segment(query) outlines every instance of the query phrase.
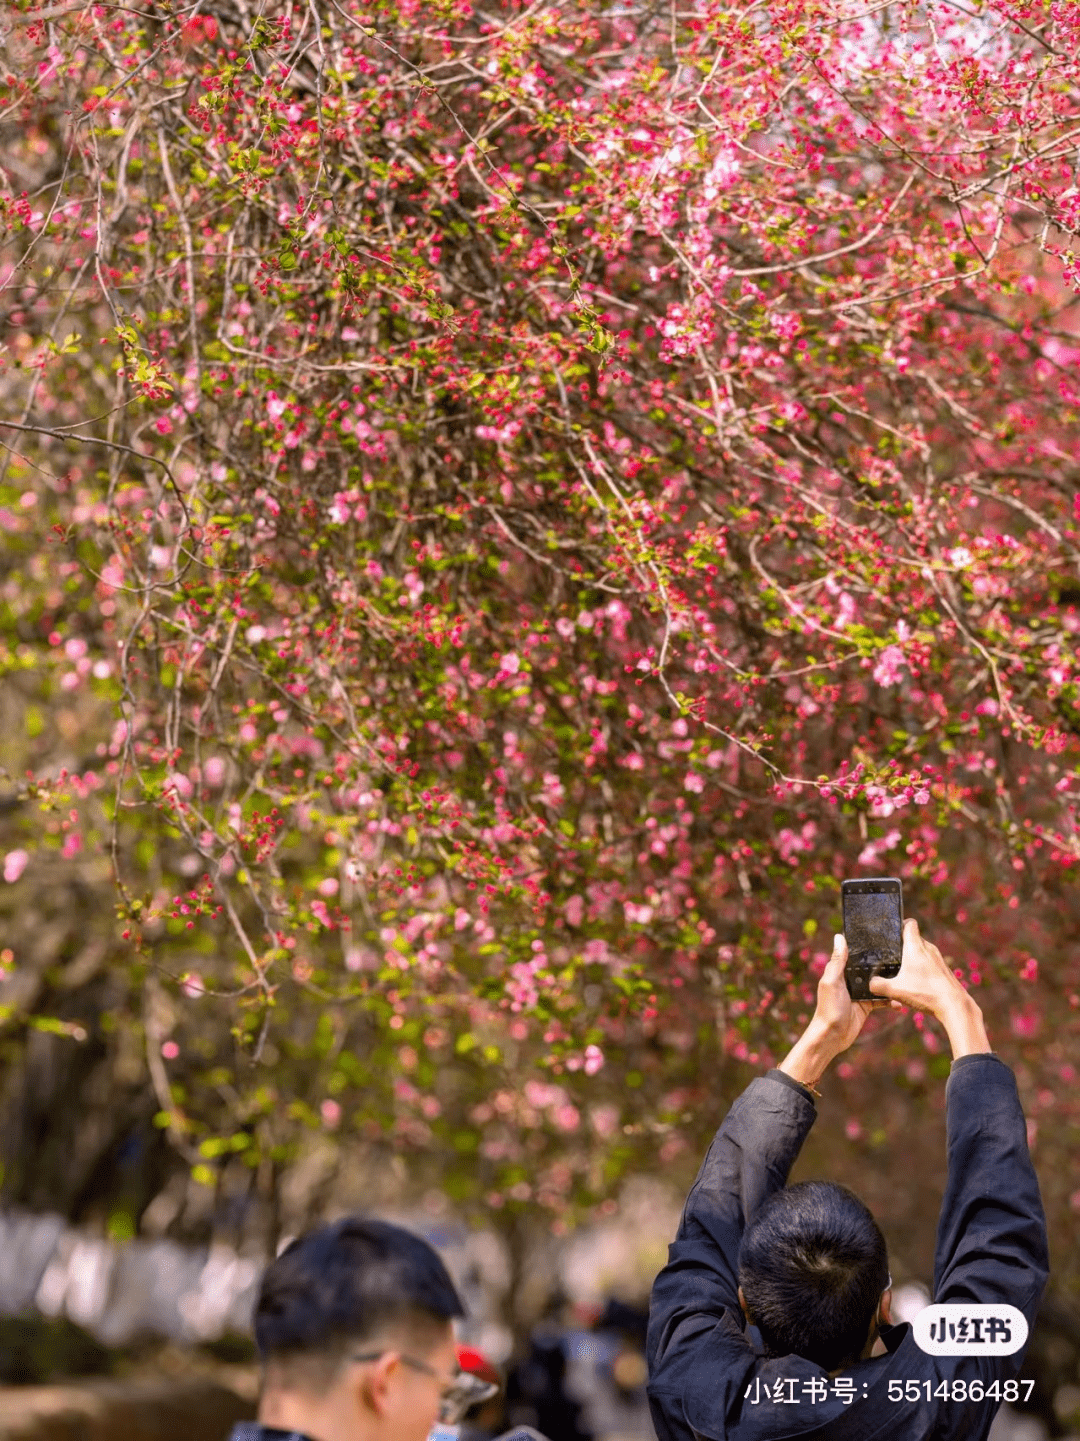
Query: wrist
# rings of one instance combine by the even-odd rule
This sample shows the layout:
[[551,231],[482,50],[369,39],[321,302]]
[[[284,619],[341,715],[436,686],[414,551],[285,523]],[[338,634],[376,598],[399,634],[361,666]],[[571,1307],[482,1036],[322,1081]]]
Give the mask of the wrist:
[[972,996],[957,982],[954,987],[938,999],[932,1009],[935,1016],[943,1025],[950,1019],[962,1020],[975,1013],[982,1014]]
[[812,1021],[806,1030],[777,1068],[802,1084],[813,1087],[840,1050],[835,1038],[826,1026]]
[[935,1014],[946,1032],[954,1060],[964,1055],[988,1052],[992,1049],[986,1032],[981,1009],[968,993],[958,987],[958,993],[950,998]]

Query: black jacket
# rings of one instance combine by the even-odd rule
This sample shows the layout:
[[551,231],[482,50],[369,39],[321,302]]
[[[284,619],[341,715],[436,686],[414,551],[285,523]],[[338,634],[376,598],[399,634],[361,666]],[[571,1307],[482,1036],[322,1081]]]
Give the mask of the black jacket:
[[301,1433],[264,1426],[254,1420],[236,1423],[229,1437],[229,1441],[310,1441],[310,1439]]
[[[668,1263],[653,1284],[648,1340],[649,1400],[659,1441],[776,1441],[787,1436],[806,1441],[863,1441],[887,1436],[909,1441],[984,1441],[1009,1381],[1015,1384],[1023,1353],[1000,1357],[947,1357],[926,1355],[915,1343],[909,1323],[880,1328],[889,1354],[856,1363],[834,1379],[802,1356],[767,1359],[745,1324],[737,1294],[737,1260],[744,1227],[767,1197],[783,1186],[817,1114],[808,1091],[779,1071],[754,1080],[732,1107],[716,1135],[688,1199]],[[954,1061],[946,1090],[948,1176],[937,1233],[933,1286],[934,1302],[1006,1302],[1020,1308],[1031,1326],[1048,1276],[1047,1236],[1038,1183],[1028,1152],[1025,1123],[1012,1070],[994,1054],[978,1054]],[[991,1397],[978,1401],[956,1400],[977,1377]],[[918,1399],[897,1399],[897,1381],[918,1383]]]

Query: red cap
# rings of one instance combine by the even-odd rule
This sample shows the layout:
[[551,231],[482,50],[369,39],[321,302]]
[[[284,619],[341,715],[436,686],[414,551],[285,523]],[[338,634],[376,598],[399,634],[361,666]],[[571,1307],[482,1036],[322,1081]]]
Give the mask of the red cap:
[[459,1367],[487,1382],[501,1385],[501,1378],[499,1373],[489,1360],[478,1350],[464,1346],[458,1346],[457,1357]]

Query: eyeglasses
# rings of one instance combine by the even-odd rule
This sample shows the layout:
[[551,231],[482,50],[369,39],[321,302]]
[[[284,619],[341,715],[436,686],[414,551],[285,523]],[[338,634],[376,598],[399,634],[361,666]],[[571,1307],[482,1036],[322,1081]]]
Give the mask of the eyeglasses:
[[[440,1397],[439,1420],[445,1425],[458,1425],[472,1407],[492,1398],[499,1390],[498,1384],[485,1381],[471,1372],[460,1370],[449,1380],[427,1363],[399,1352],[401,1361],[412,1369],[440,1380]],[[382,1351],[352,1355],[351,1360],[355,1362],[367,1362],[377,1360],[389,1353]]]

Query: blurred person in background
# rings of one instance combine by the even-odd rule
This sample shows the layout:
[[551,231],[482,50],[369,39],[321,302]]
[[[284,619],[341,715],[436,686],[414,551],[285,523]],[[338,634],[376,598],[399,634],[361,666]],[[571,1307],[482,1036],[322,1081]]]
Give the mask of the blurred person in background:
[[528,1354],[511,1368],[507,1383],[507,1418],[515,1429],[534,1429],[553,1441],[594,1441],[594,1434],[588,1426],[582,1402],[569,1384],[570,1353],[573,1332],[567,1321],[568,1298],[558,1292],[549,1301],[546,1312],[531,1334]]
[[457,1434],[460,1441],[490,1441],[506,1430],[505,1390],[500,1372],[479,1350],[460,1345],[457,1355],[459,1367],[492,1389],[489,1395],[473,1404],[464,1415]]
[[653,1432],[646,1395],[647,1369],[645,1354],[648,1320],[648,1304],[631,1304],[617,1297],[608,1298],[603,1312],[595,1324],[595,1332],[603,1346],[597,1357],[597,1398],[592,1407],[593,1429],[599,1436],[614,1435],[625,1438],[642,1437],[652,1441]]
[[598,1441],[655,1441],[645,1389],[647,1370],[644,1354],[648,1315],[647,1304],[633,1305],[620,1298],[610,1296],[602,1308],[575,1308],[579,1325],[565,1332],[564,1344],[568,1360],[565,1389],[582,1407],[579,1427]]
[[391,1223],[350,1216],[293,1241],[265,1271],[255,1309],[254,1327],[263,1373],[257,1422],[238,1423],[229,1441],[425,1441],[437,1422],[457,1425],[472,1406],[494,1395],[495,1386],[459,1367],[452,1322],[465,1310],[440,1257],[425,1240]]
[[[659,1441],[762,1441],[779,1436],[864,1441],[881,1434],[904,1441],[984,1441],[1005,1393],[1004,1381],[1015,1385],[1023,1354],[929,1355],[919,1348],[909,1324],[891,1324],[891,1282],[885,1241],[870,1211],[846,1188],[819,1181],[786,1187],[788,1174],[816,1117],[816,1082],[832,1060],[856,1041],[874,1002],[851,1000],[845,981],[846,942],[840,934],[819,984],[816,1011],[802,1037],[777,1069],[751,1082],[723,1122],[689,1196],[669,1259],[653,1286],[648,1342],[649,1399]],[[938,1226],[933,1302],[964,1305],[994,1303],[1018,1308],[1031,1327],[1048,1277],[1047,1233],[1038,1182],[1028,1151],[1025,1120],[1012,1070],[991,1051],[980,1010],[936,947],[922,940],[916,921],[905,922],[900,972],[893,978],[874,976],[869,989],[885,1003],[931,1013],[944,1026],[954,1059],[946,1088],[947,1180]]]

